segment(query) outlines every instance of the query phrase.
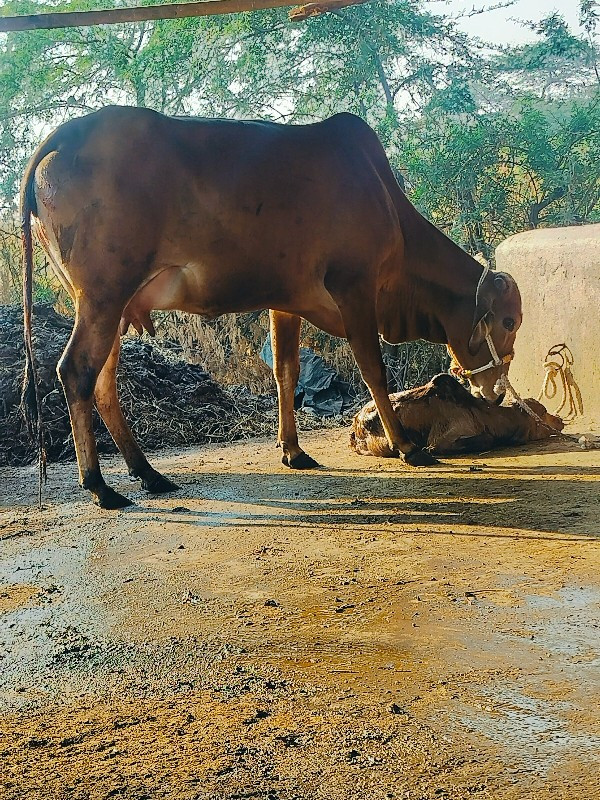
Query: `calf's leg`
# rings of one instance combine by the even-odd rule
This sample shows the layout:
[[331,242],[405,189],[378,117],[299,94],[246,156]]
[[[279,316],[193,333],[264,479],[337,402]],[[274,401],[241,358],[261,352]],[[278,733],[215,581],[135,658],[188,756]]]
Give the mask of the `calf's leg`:
[[440,453],[480,453],[494,448],[494,439],[487,431],[476,435],[456,438],[452,441],[447,441],[441,440],[436,443],[436,450]]
[[92,410],[96,381],[112,348],[117,331],[121,309],[104,310],[78,301],[76,305],[76,317],[72,334],[56,369],[65,392],[71,423],[79,470],[80,485],[91,492],[95,503],[103,508],[115,509],[129,506],[132,502],[106,485],[100,469],[92,423]]
[[299,345],[301,318],[296,315],[270,310],[270,319],[271,339],[273,355],[273,369],[277,387],[279,408],[279,425],[277,446],[283,449],[282,463],[294,469],[310,469],[319,465],[299,447],[294,412],[294,397],[300,371],[299,352]]
[[144,489],[154,494],[176,491],[179,487],[163,476],[150,465],[134,437],[124,417],[118,397],[116,382],[116,371],[119,359],[120,345],[120,337],[117,333],[108,357],[97,378],[94,395],[97,409],[128,466],[129,473],[132,477],[140,478]]

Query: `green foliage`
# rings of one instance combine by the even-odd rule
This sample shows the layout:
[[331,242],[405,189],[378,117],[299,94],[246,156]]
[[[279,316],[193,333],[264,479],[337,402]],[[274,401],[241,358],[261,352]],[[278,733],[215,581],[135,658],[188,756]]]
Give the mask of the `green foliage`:
[[600,13],[598,10],[599,5],[597,0],[580,0],[580,15],[579,20],[582,27],[583,27],[590,38],[594,36],[597,25],[600,18]]
[[599,210],[600,184],[597,166],[600,150],[600,106],[595,98],[548,105],[530,97],[517,102],[511,111],[472,115],[468,118],[452,119],[431,115],[425,116],[404,140],[403,162],[413,199],[429,217],[471,252],[481,251],[489,258],[496,243],[516,231],[543,225],[579,224],[597,219]]
[[580,92],[598,79],[597,60],[597,47],[594,40],[597,15],[595,11],[596,0],[583,0],[581,7],[581,22],[588,35],[582,37],[572,34],[563,18],[555,12],[535,23],[529,23],[528,27],[537,35],[536,41],[516,47],[506,47],[498,57],[492,59],[491,65],[498,79],[509,77],[511,82],[506,88],[510,91],[511,86],[541,97],[559,97]]

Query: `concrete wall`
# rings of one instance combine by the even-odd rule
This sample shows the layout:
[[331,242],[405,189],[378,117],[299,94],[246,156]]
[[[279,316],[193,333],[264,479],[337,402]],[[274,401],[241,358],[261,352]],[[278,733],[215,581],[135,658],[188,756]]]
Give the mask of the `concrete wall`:
[[[514,235],[500,244],[496,251],[497,268],[513,275],[519,285],[523,302],[523,324],[516,338],[515,357],[509,374],[514,387],[524,396],[538,396],[544,377],[543,362],[548,349],[556,343],[565,342],[574,354],[573,375],[582,392],[584,416],[575,420],[569,427],[570,431],[600,428],[600,224],[586,226],[535,230]],[[555,411],[557,406],[548,401],[549,411]]]

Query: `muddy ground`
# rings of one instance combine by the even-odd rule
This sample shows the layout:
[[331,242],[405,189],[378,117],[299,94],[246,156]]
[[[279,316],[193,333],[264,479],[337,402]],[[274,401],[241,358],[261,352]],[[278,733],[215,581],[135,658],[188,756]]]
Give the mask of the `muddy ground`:
[[569,442],[551,441],[525,448],[449,460],[433,470],[408,470],[395,461],[355,456],[348,449],[346,430],[306,434],[307,450],[326,467],[299,475],[280,466],[271,441],[261,440],[160,454],[153,462],[183,487],[178,494],[152,499],[128,482],[119,459],[104,461],[111,484],[138,503],[122,513],[97,510],[77,487],[74,464],[51,465],[43,512],[35,510],[35,468],[0,469],[0,797],[4,800],[86,799],[269,800],[431,799],[556,800],[600,798],[600,451],[582,451]]

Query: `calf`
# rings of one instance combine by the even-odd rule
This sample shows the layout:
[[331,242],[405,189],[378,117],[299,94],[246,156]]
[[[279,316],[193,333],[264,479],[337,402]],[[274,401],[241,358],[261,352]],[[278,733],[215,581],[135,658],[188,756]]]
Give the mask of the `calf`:
[[[543,425],[516,404],[505,407],[495,405],[474,396],[448,374],[438,374],[427,385],[390,395],[393,410],[413,443],[438,455],[484,451],[496,447],[522,444],[547,438],[561,431],[564,425],[560,417],[549,414],[543,405],[531,398],[525,401],[532,411],[542,420]],[[351,448],[360,454],[390,457],[394,455],[388,445],[375,404],[370,401],[354,418],[350,440]]]

